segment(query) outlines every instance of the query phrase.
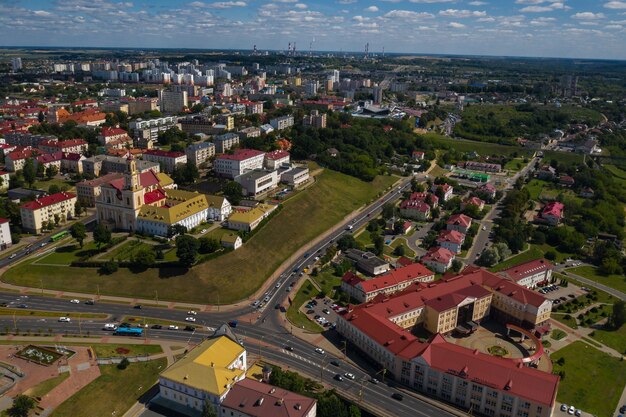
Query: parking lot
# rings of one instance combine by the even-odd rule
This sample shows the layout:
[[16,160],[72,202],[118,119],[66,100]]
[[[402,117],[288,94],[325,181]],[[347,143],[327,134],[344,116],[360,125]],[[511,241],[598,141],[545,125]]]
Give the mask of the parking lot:
[[578,297],[587,293],[584,289],[573,284],[569,283],[567,287],[562,287],[557,284],[553,284],[537,288],[536,290],[548,299],[552,300],[553,304],[557,305],[567,301],[570,301]]
[[337,319],[337,312],[334,310],[339,308],[332,299],[325,297],[327,298],[317,298],[309,300],[309,302],[302,306],[301,310],[305,313],[309,319],[316,322],[326,329],[333,329]]

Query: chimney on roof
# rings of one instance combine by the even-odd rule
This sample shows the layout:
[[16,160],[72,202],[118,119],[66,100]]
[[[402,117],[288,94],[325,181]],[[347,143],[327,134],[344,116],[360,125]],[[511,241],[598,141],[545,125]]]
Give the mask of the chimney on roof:
[[297,410],[301,410],[302,407],[300,403],[296,403],[298,404],[295,404],[294,408]]
[[263,404],[264,398],[265,397],[261,397],[255,402],[254,406],[261,406]]
[[277,400],[276,403],[277,406],[282,406],[284,402],[283,398],[281,398]]
[[271,394],[272,394],[276,391],[275,388],[272,387],[269,392]]

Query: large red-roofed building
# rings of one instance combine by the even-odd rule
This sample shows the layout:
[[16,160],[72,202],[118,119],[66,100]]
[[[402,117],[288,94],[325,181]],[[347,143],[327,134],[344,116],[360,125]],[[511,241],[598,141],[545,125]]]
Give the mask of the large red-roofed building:
[[56,215],[58,218],[58,222],[64,222],[74,216],[77,197],[74,193],[62,192],[40,198],[23,204],[20,208],[23,229],[30,233],[41,233],[44,223],[53,222],[57,223]]
[[265,153],[264,152],[252,149],[238,149],[232,154],[226,154],[218,156],[215,160],[213,166],[216,173],[221,176],[233,179],[247,172],[255,169],[259,169],[263,167]]
[[552,276],[553,264],[547,260],[542,258],[519,264],[500,272],[501,275],[512,280],[518,284],[530,289],[548,284]]

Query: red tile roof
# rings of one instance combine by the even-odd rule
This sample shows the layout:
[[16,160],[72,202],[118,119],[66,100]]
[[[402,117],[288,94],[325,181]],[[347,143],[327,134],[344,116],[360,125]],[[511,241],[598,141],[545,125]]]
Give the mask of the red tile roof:
[[315,404],[316,400],[284,389],[250,379],[245,378],[234,385],[230,390],[220,406],[234,410],[242,414],[254,417],[303,417],[308,415],[311,411]]
[[384,289],[399,285],[403,283],[435,275],[423,265],[419,263],[415,263],[393,270],[392,270],[387,273],[363,282],[360,285],[363,290],[367,293]]
[[74,198],[76,198],[76,194],[65,192],[58,193],[43,197],[39,199],[23,204],[21,208],[30,210],[34,210],[49,206],[55,204]]
[[342,277],[342,281],[351,286],[354,286],[358,284],[363,281],[365,280],[351,271],[347,271]]
[[562,203],[558,202],[551,202],[547,204],[546,205],[542,211],[542,216],[549,215],[555,216],[560,218],[564,209],[564,205]]
[[61,148],[79,146],[88,144],[88,142],[82,139],[68,139],[70,140],[59,141],[47,140],[40,142],[38,146],[41,147],[45,146],[50,147]]
[[185,154],[184,152],[168,151],[161,150],[159,149],[149,149],[144,152],[144,155],[153,155],[162,157],[173,158],[178,158],[184,156]]
[[479,207],[485,204],[483,200],[479,198],[474,196],[475,197],[469,197],[462,201],[466,205],[474,205],[478,207]]
[[400,209],[410,210],[414,210],[422,213],[426,213],[430,211],[430,206],[426,203],[422,201],[414,200],[403,200],[400,206]]
[[531,261],[516,265],[510,268],[500,272],[500,274],[508,276],[512,279],[517,282],[526,277],[543,271],[551,270],[555,267],[547,260],[542,258],[542,259],[533,260]]
[[151,204],[158,201],[165,199],[166,197],[165,193],[161,190],[159,189],[155,189],[155,190],[148,192],[144,194],[144,203],[147,204]]
[[448,225],[461,226],[465,228],[469,228],[472,222],[472,220],[470,217],[463,214],[456,214],[451,216],[450,216],[447,222]]
[[396,265],[406,266],[410,265],[414,263],[414,261],[406,257],[402,256],[396,261]]
[[264,154],[264,152],[258,150],[250,149],[236,149],[233,155],[225,154],[220,156],[216,159],[232,160],[241,161]]
[[0,224],[8,223],[9,221],[9,220],[4,218],[0,218]]
[[455,254],[446,248],[440,247],[432,247],[421,259],[422,262],[435,262],[446,265],[455,257]]
[[282,150],[274,150],[276,151],[269,152],[265,154],[265,158],[269,160],[276,160],[291,156],[290,155],[288,151]]
[[49,154],[43,154],[41,155],[36,157],[37,162],[40,163],[44,164],[59,161],[63,158],[63,152],[59,151],[58,152],[54,152]]
[[101,132],[101,136],[111,136],[124,135],[128,133],[123,129],[119,128],[111,128],[103,127]]
[[437,242],[449,242],[458,244],[462,244],[464,241],[465,235],[455,230],[442,230],[437,238]]

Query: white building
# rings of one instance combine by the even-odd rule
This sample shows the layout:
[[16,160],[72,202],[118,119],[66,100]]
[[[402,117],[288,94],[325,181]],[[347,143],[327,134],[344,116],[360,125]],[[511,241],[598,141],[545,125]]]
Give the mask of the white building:
[[249,171],[262,168],[265,153],[261,151],[250,149],[238,149],[231,155],[222,155],[216,158],[213,165],[215,173],[224,177],[233,179]]
[[179,113],[183,111],[188,105],[188,95],[187,91],[173,91],[159,90],[159,98],[160,108],[161,112],[168,113]]
[[276,130],[283,130],[293,126],[294,124],[294,120],[293,116],[289,115],[290,116],[284,116],[276,118],[270,120],[270,125]]
[[518,284],[527,288],[533,289],[539,286],[543,286],[549,283],[552,277],[552,271],[554,267],[552,263],[545,259],[537,259],[514,266],[499,273],[503,276],[512,280]]
[[154,149],[149,149],[143,153],[143,160],[158,163],[163,167],[163,171],[168,173],[172,173],[175,167],[179,164],[187,164],[187,155],[182,152],[167,151]]
[[61,192],[30,201],[21,206],[20,211],[23,229],[30,233],[41,233],[44,223],[52,222],[56,223],[58,218],[59,223],[65,222],[73,217],[75,212],[75,204],[77,200],[77,196],[71,193]]
[[198,143],[189,145],[186,149],[187,160],[197,166],[201,165],[203,163],[208,161],[211,157],[215,155],[215,145],[210,142],[202,142]]
[[12,246],[12,240],[11,236],[9,220],[7,219],[0,219],[0,250],[4,250]]
[[282,150],[278,150],[270,152],[265,154],[264,164],[265,168],[271,170],[275,170],[279,168],[284,165],[288,165],[290,161],[290,156],[289,152]]
[[244,193],[249,196],[254,196],[268,191],[277,187],[278,183],[278,175],[276,170],[271,170],[271,171],[260,169],[255,169],[255,170],[247,172],[237,177],[235,180],[242,185]]
[[310,178],[309,171],[308,167],[293,167],[281,173],[280,177],[280,181],[289,185],[295,188],[307,182]]
[[221,196],[210,195],[206,195],[207,200],[209,204],[208,219],[213,221],[222,222],[228,218],[232,212],[232,207],[229,201],[225,198]]

